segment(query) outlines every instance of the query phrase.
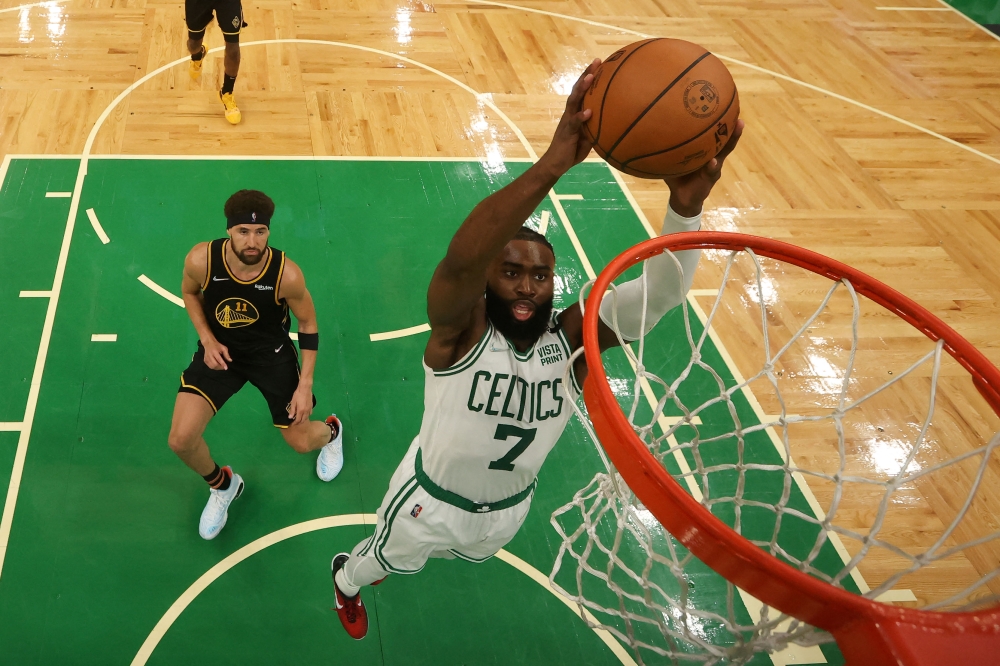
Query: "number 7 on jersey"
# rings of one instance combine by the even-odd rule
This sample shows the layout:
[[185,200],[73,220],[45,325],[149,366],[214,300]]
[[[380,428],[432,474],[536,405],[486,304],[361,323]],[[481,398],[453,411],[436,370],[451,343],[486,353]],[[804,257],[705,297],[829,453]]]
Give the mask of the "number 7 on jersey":
[[504,441],[513,436],[521,439],[502,457],[489,463],[489,469],[507,471],[514,471],[513,461],[524,452],[534,439],[537,429],[525,429],[507,424],[498,424],[494,438],[495,440]]

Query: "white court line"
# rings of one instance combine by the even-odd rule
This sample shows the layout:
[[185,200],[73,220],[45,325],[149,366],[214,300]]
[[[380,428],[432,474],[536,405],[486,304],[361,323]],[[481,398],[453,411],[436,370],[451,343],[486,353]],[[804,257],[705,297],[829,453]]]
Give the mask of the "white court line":
[[936,7],[888,7],[884,6],[882,7],[875,7],[876,10],[883,11],[912,11],[935,12],[946,12],[950,10],[946,8]]
[[888,590],[877,596],[875,600],[883,603],[906,602],[916,602],[917,599],[911,589],[894,589],[892,590]]
[[117,342],[117,334],[92,334],[91,339],[92,342]]
[[[43,374],[66,267],[86,171],[86,155],[80,162],[56,266],[51,293],[48,303],[26,403],[25,411],[7,492],[0,521],[0,576],[2,573],[28,446],[30,439]],[[100,118],[85,142],[84,155],[89,153],[102,119]]]
[[53,295],[51,291],[19,291],[19,297],[24,298],[49,298]]
[[984,32],[992,38],[996,40],[1000,41],[1000,36],[988,29],[971,18],[950,5],[943,0],[938,0],[939,4],[943,5],[943,9],[950,10],[957,14],[962,18],[973,25],[980,30]]
[[540,234],[544,236],[546,233],[549,224],[551,220],[551,213],[547,210],[543,210],[541,214],[541,219],[537,231]]
[[56,5],[64,3],[69,0],[49,0],[47,1],[21,5],[8,8],[0,9],[0,14],[9,12],[13,12],[34,7]]
[[[848,97],[778,72],[727,56],[719,54],[715,54],[720,60],[766,74],[853,105],[885,118],[898,122],[910,128],[936,138],[994,163],[1000,165],[1000,157],[995,157],[943,135],[906,120]],[[569,15],[538,9],[488,0],[468,0],[468,2],[482,5],[495,6],[583,23],[597,27],[614,30],[644,38],[651,38],[656,36],[615,25]],[[965,16],[971,22],[995,38],[1000,38]]]
[[177,306],[184,308],[185,306],[183,299],[175,295],[159,285],[142,273],[137,279],[143,284],[156,293]]
[[571,200],[584,200],[584,196],[581,194],[566,194],[562,195],[552,195],[556,198],[562,201]]
[[45,197],[48,198],[71,198],[73,193],[72,192],[50,191],[51,192],[46,192]]
[[431,327],[426,323],[411,327],[387,332],[369,334],[370,341],[374,342],[395,339],[414,335],[425,332],[430,331]]
[[691,289],[687,292],[689,296],[702,297],[717,297],[719,289]]
[[0,431],[19,431],[23,429],[23,424],[19,422],[0,422]]
[[6,176],[12,156],[8,154],[4,156],[2,162],[0,162],[0,192],[2,192],[3,185],[5,181]]
[[[315,519],[286,527],[261,537],[232,553],[209,569],[185,590],[167,610],[144,641],[132,661],[130,666],[144,666],[167,631],[188,606],[218,578],[245,560],[271,546],[291,538],[323,529],[357,525],[374,526],[378,517],[374,514],[346,514]],[[559,599],[572,612],[585,621],[614,654],[624,666],[637,666],[627,651],[608,631],[593,626],[599,624],[593,615],[573,602],[558,594],[551,586],[546,576],[522,559],[504,550],[500,550],[495,557],[522,573]]]
[[93,208],[90,208],[85,211],[91,224],[91,225],[97,234],[103,244],[107,244],[111,241],[103,229],[99,221]]

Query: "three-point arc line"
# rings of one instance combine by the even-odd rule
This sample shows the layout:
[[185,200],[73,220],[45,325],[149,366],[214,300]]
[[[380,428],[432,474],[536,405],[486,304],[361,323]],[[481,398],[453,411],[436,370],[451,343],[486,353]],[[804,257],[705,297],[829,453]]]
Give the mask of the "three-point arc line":
[[[400,330],[371,334],[369,339],[373,342],[398,338],[421,333],[426,331],[430,331],[430,326],[426,323]],[[185,307],[183,300],[158,284],[143,273],[137,279],[148,288],[165,299],[180,307]],[[292,340],[298,340],[298,334],[290,331],[289,335]]]
[[99,221],[93,208],[90,208],[85,211],[94,230],[103,244],[109,244],[110,239],[103,229]]
[[[142,273],[137,279],[143,284],[157,294],[179,307],[184,308],[185,305],[182,299],[161,286]],[[294,341],[298,340],[297,332],[289,332],[289,337]]]

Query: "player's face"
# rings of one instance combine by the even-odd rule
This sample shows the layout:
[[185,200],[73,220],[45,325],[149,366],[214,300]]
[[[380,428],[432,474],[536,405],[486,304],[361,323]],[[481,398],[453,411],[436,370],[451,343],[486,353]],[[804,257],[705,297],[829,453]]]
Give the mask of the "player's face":
[[264,255],[268,244],[269,229],[266,225],[256,224],[252,225],[238,225],[228,229],[233,251],[242,262],[247,265],[254,265],[260,262]]
[[553,283],[555,258],[551,251],[540,243],[524,240],[515,240],[508,243],[500,257],[491,265],[487,285],[487,312],[494,325],[508,338],[532,342],[542,335],[547,327],[552,308],[554,289]]

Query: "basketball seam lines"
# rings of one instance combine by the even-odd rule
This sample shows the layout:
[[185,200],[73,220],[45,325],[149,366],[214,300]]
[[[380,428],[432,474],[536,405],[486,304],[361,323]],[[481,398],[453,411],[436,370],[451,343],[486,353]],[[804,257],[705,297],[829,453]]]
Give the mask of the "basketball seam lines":
[[599,141],[603,124],[603,115],[605,107],[606,98],[616,76],[621,71],[628,59],[645,46],[655,41],[659,41],[659,39],[649,39],[643,44],[637,47],[622,60],[611,75],[602,97],[600,115],[599,113],[597,133],[594,138],[594,144],[597,145]]
[[719,116],[711,125],[701,132],[685,141],[670,147],[647,154],[634,157],[621,163],[625,168],[634,161],[665,153],[678,148],[697,139],[702,136],[707,132],[713,129],[725,116],[731,108],[737,97],[735,90],[730,102]]
[[627,136],[630,132],[664,95],[671,90],[674,85],[678,82],[699,63],[711,54],[707,51],[693,62],[672,81],[646,108],[631,124],[608,151],[607,155],[611,156],[613,152],[618,146]]

